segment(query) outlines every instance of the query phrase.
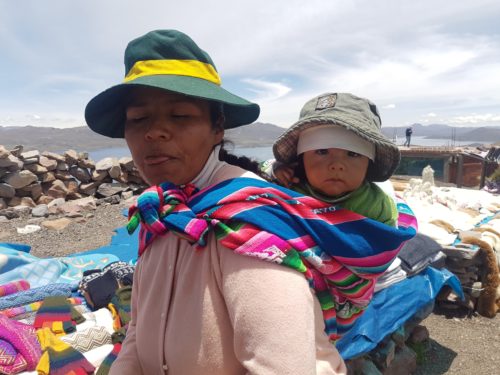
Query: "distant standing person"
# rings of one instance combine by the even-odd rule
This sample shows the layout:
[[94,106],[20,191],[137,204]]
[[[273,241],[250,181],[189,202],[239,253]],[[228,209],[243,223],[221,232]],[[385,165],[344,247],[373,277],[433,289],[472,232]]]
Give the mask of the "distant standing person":
[[412,137],[413,130],[411,126],[407,128],[406,129],[405,133],[406,137],[406,140],[404,144],[402,145],[405,146],[410,147],[411,135]]

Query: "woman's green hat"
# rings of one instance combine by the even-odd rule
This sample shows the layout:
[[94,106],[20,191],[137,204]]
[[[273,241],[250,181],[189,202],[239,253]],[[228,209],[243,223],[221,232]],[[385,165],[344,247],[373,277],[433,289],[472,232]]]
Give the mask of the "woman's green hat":
[[87,105],[85,111],[85,118],[89,127],[97,133],[114,138],[124,138],[125,108],[125,99],[130,89],[135,86],[143,86],[157,88],[193,97],[221,103],[225,121],[224,128],[232,128],[251,123],[258,118],[260,110],[258,105],[232,94],[221,87],[221,81],[214,64],[209,55],[198,47],[194,41],[185,34],[175,30],[155,30],[130,42],[125,51],[125,77],[123,83],[112,87],[94,97]]

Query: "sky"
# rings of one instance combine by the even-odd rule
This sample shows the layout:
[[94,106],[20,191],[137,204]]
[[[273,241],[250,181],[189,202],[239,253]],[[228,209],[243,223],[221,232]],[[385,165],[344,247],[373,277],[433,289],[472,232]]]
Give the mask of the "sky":
[[348,92],[371,99],[379,108],[384,126],[403,126],[415,123],[460,126],[500,126],[500,2],[496,0],[463,0],[457,1],[421,0],[283,0],[221,1],[99,0],[74,1],[60,0],[0,0],[0,126],[32,125],[37,126],[68,127],[85,125],[83,114],[88,101],[102,91],[121,82],[124,76],[123,54],[128,41],[155,29],[177,29],[191,36],[212,58],[220,74],[223,87],[262,106],[258,121],[287,127],[295,122],[304,103],[314,96],[329,92]]

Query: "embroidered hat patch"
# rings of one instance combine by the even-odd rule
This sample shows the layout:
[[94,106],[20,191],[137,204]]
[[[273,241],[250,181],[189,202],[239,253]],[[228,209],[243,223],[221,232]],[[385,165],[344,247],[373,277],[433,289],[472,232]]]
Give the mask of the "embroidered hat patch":
[[330,94],[322,96],[321,96],[317,99],[316,110],[323,110],[325,109],[334,107],[336,103],[337,98],[337,94]]

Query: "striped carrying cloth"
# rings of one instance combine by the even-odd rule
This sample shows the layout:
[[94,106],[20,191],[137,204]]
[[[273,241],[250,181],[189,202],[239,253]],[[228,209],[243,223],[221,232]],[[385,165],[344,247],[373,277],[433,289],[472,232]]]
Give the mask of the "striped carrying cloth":
[[404,242],[416,235],[416,220],[412,212],[404,202],[398,202],[399,220],[397,229],[352,212],[267,182],[249,178],[234,178],[198,192],[192,184],[180,187],[167,183],[151,187],[138,197],[136,204],[130,208],[128,230],[130,234],[141,224],[139,239],[139,256],[145,252],[155,237],[171,231],[194,244],[197,249],[206,246],[208,233],[213,231],[220,244],[237,253],[288,266],[304,274],[321,305],[326,326],[325,330],[332,342],[340,338],[363,312],[373,296],[376,278],[384,272],[396,256]]

